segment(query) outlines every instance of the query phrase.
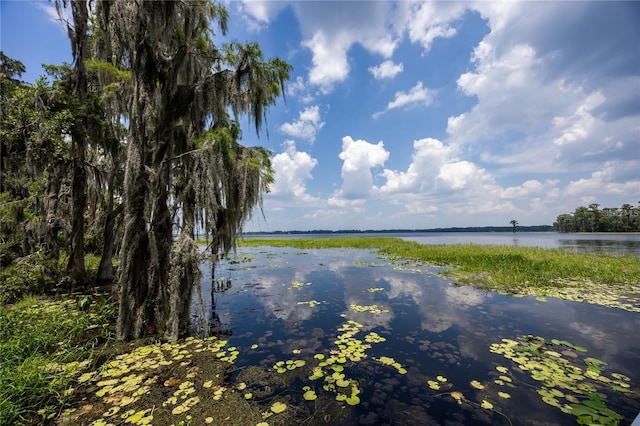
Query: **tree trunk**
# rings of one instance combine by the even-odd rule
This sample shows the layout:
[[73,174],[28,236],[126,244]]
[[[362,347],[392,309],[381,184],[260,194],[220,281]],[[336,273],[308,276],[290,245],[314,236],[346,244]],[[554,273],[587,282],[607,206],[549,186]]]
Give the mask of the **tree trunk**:
[[194,286],[199,288],[201,276],[199,267],[200,259],[198,248],[194,240],[195,218],[195,191],[190,187],[186,192],[183,204],[183,226],[173,258],[169,291],[170,308],[167,329],[165,336],[170,340],[175,340],[188,330],[190,317],[190,309]]
[[[173,241],[171,215],[167,204],[168,198],[167,189],[169,185],[170,173],[170,167],[168,162],[162,163],[161,159],[154,162],[159,164],[153,169],[158,170],[154,205],[151,227],[152,256],[149,277],[149,296],[154,303],[148,306],[145,314],[154,324],[154,333],[161,334],[165,332],[167,317],[169,310],[169,273],[171,262],[171,253]],[[164,146],[168,142],[159,142]],[[164,157],[162,152],[159,156]]]
[[61,227],[58,218],[58,203],[62,177],[64,174],[64,168],[62,164],[56,164],[48,166],[47,187],[46,216],[47,229],[45,238],[47,250],[46,254],[49,259],[57,261],[59,258],[59,252],[58,233]]
[[124,193],[124,233],[120,259],[119,287],[121,291],[118,318],[116,330],[117,336],[126,340],[138,338],[147,332],[153,332],[144,314],[147,305],[154,302],[148,300],[148,278],[150,254],[148,233],[145,218],[145,203],[147,195],[149,182],[144,163],[145,144],[144,137],[144,124],[138,120],[137,114],[142,114],[145,108],[145,101],[137,94],[145,89],[136,88],[136,94],[134,102],[138,101],[136,116],[132,115],[132,138],[129,144]]
[[72,182],[72,224],[71,247],[68,266],[71,276],[72,287],[84,285],[86,277],[84,259],[84,214],[86,206],[86,184],[85,153],[87,137],[86,131],[89,127],[89,117],[87,109],[87,94],[88,88],[85,62],[88,55],[88,15],[87,2],[83,0],[76,0],[71,3],[74,23],[74,27],[72,36],[72,40],[75,63],[75,87],[74,91],[83,112],[80,122],[71,129],[72,143],[72,171],[73,175]]
[[82,131],[74,132],[72,145],[73,155],[72,202],[72,220],[71,247],[68,265],[67,267],[71,275],[71,282],[73,288],[84,285],[85,277],[84,248],[84,214],[86,203],[86,176],[84,164],[85,160],[84,137],[79,135]]
[[[108,204],[103,234],[104,238],[102,254],[96,280],[96,284],[110,284],[114,281],[113,262],[113,253],[115,234],[115,218],[124,211],[122,203],[114,210],[112,205],[113,203],[111,200]],[[110,188],[110,197],[112,197],[111,192],[112,192]]]
[[140,5],[135,18],[139,24],[132,44],[138,47],[133,54],[132,72],[135,77],[134,88],[130,119],[130,127],[131,135],[128,148],[125,172],[124,193],[124,233],[120,259],[119,285],[121,292],[116,332],[118,337],[128,340],[138,338],[145,334],[154,333],[157,327],[145,315],[148,310],[147,306],[156,302],[148,298],[149,288],[150,250],[149,233],[146,217],[146,205],[149,189],[149,177],[146,169],[147,143],[148,133],[152,130],[147,128],[147,118],[152,115],[152,99],[154,83],[150,64],[152,52],[145,39],[145,7],[154,7],[146,2]]

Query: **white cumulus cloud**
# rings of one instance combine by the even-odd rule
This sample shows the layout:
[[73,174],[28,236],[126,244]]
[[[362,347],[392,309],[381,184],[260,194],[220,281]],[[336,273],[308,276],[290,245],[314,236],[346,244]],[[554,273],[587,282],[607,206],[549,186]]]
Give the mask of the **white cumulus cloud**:
[[359,200],[368,198],[376,188],[373,183],[372,168],[384,165],[385,161],[389,158],[389,152],[385,150],[383,142],[379,142],[375,144],[370,143],[365,140],[354,140],[349,136],[342,137],[342,152],[338,155],[343,162],[341,173],[342,181],[342,188],[333,195],[328,204],[340,205],[345,200]]
[[403,71],[404,67],[402,63],[396,64],[392,60],[387,60],[378,65],[374,67],[369,67],[368,70],[373,76],[374,78],[379,80],[387,78],[393,78],[398,74]]
[[297,151],[294,141],[285,141],[285,151],[274,156],[272,163],[275,173],[275,182],[271,188],[270,197],[276,197],[282,199],[290,199],[301,202],[309,202],[315,199],[306,192],[306,181],[312,179],[312,171],[319,162],[307,153]]
[[468,7],[468,4],[464,2],[440,1],[434,1],[432,2],[426,2],[408,3],[409,10],[406,26],[409,38],[412,42],[421,44],[425,52],[429,51],[433,42],[437,38],[450,38],[456,35],[457,31],[453,23],[461,18]]
[[539,193],[543,190],[544,186],[540,181],[533,179],[525,181],[522,185],[509,187],[504,189],[501,194],[501,198],[516,198],[527,197]]
[[311,143],[315,142],[316,133],[323,127],[325,123],[321,121],[319,107],[317,104],[306,108],[302,111],[300,111],[298,119],[290,123],[285,123],[279,128],[282,132],[292,137],[303,139]]
[[348,1],[331,3],[329,8],[325,2],[303,2],[292,3],[304,40],[301,44],[312,52],[312,65],[308,78],[309,83],[319,88],[321,93],[327,94],[333,91],[334,86],[347,78],[350,71],[348,53],[353,44],[358,44],[370,52],[389,59],[395,49],[399,39],[401,29],[394,29],[395,6],[389,2],[369,2],[365,3]]
[[393,101],[389,102],[384,110],[373,114],[373,118],[377,118],[384,113],[393,109],[404,107],[410,107],[422,105],[423,106],[429,106],[433,100],[433,91],[423,86],[423,82],[418,81],[416,85],[407,92],[401,91],[396,92],[395,96]]

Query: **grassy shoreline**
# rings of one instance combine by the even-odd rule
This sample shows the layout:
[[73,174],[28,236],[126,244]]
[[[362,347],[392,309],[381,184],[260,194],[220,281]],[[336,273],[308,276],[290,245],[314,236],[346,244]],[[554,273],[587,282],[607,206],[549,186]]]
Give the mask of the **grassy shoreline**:
[[257,246],[290,247],[304,249],[337,248],[355,248],[376,250],[390,258],[411,260],[439,266],[450,266],[442,273],[458,283],[509,294],[547,296],[596,304],[640,312],[640,263],[637,258],[629,256],[615,256],[603,254],[579,254],[560,249],[469,244],[427,245],[395,238],[380,237],[276,239],[242,239],[240,246]]
[[0,425],[43,424],[51,423],[60,414],[60,410],[71,397],[76,375],[94,363],[96,353],[100,352],[113,339],[111,327],[115,319],[116,306],[108,300],[85,296],[60,298],[28,296],[13,305],[0,305]]

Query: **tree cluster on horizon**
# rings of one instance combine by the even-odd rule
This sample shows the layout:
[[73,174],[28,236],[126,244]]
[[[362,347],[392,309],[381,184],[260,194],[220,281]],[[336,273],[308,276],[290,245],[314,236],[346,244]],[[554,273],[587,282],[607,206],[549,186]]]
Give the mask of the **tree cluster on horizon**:
[[619,208],[608,207],[600,209],[600,204],[596,203],[592,203],[587,207],[582,206],[575,209],[573,213],[559,215],[553,225],[560,233],[585,232],[640,232],[640,207],[635,207],[630,204],[624,204]]
[[[17,271],[39,269],[50,287],[79,289],[114,280],[119,304],[117,334],[124,339],[153,335],[174,340],[187,328],[192,294],[199,285],[200,253],[193,238],[196,227],[209,235],[212,252],[229,251],[254,208],[259,206],[274,177],[268,150],[241,145],[240,117],[247,117],[258,134],[269,107],[281,97],[292,66],[278,58],[265,58],[257,43],[228,42],[215,44],[216,36],[227,33],[227,9],[212,1],[184,2],[167,1],[133,2],[126,0],[54,0],[62,22],[64,9],[70,9],[72,22],[66,22],[74,60],[73,65],[47,66],[47,75],[31,85],[19,80],[25,65],[1,53],[0,158],[0,281],[15,280]],[[97,277],[88,277],[84,261],[87,252],[101,256]],[[0,303],[11,301],[11,295],[2,295]],[[58,270],[62,258],[67,271]],[[113,257],[118,259],[115,276]]]

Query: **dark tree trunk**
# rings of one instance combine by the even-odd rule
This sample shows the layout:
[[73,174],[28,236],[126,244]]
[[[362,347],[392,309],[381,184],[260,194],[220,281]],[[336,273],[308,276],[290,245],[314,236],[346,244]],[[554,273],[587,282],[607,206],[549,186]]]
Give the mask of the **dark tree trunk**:
[[69,261],[67,266],[71,276],[71,282],[73,287],[83,286],[85,279],[84,246],[84,214],[86,203],[86,176],[84,164],[85,158],[84,142],[80,140],[85,138],[76,133],[73,138],[72,148],[73,152],[72,203],[72,220],[71,247]]
[[88,56],[88,15],[87,2],[83,0],[76,0],[71,3],[74,23],[72,38],[75,63],[75,93],[81,108],[81,120],[71,129],[72,143],[72,221],[71,248],[68,266],[71,276],[72,287],[83,286],[86,280],[84,257],[84,215],[87,201],[86,192],[86,182],[85,153],[87,142],[86,132],[89,127],[89,117],[87,109],[87,94],[88,88],[85,62]]
[[169,296],[170,307],[165,336],[170,340],[175,340],[187,331],[189,326],[190,308],[194,287],[199,287],[201,277],[199,268],[200,258],[197,246],[194,240],[195,218],[195,191],[189,187],[184,195],[183,210],[183,226],[172,262]]
[[46,217],[47,230],[45,238],[47,250],[46,254],[49,259],[57,261],[59,258],[59,249],[58,234],[61,227],[58,217],[58,203],[62,177],[64,174],[64,168],[62,164],[50,165],[48,169],[47,184]]
[[171,253],[173,240],[171,215],[167,204],[168,198],[167,190],[169,183],[169,163],[157,162],[161,164],[154,169],[159,171],[156,186],[155,203],[151,227],[151,235],[153,247],[153,253],[149,283],[149,296],[154,303],[148,306],[145,314],[154,324],[155,333],[164,333],[169,308],[168,293],[169,269],[171,262]]
[[[122,203],[115,209],[113,209],[113,204],[111,197],[107,208],[103,234],[104,236],[103,247],[102,254],[96,280],[97,284],[110,284],[114,281],[113,262],[113,255],[115,235],[115,221],[118,215],[122,213],[124,209]],[[110,188],[110,198],[112,192]]]
[[152,56],[151,47],[145,41],[145,7],[153,7],[148,3],[142,3],[135,18],[139,24],[132,44],[138,47],[133,55],[132,70],[135,79],[130,121],[131,136],[128,147],[124,187],[124,232],[120,258],[119,284],[121,292],[116,332],[118,337],[128,340],[155,333],[157,328],[145,315],[148,310],[148,305],[153,305],[155,301],[149,299],[149,276],[151,252],[146,217],[146,204],[150,182],[146,167],[148,129],[146,120],[152,113],[152,98],[154,84],[150,62]]
[[[124,228],[123,245],[121,249],[119,278],[120,296],[119,312],[116,331],[118,337],[128,340],[138,338],[149,332],[153,332],[152,326],[144,315],[147,305],[154,302],[148,300],[148,277],[150,257],[149,242],[147,226],[145,219],[145,203],[148,190],[149,180],[145,170],[144,157],[145,146],[144,139],[144,123],[136,122],[132,119],[132,140],[130,141],[125,179],[124,204]],[[138,110],[144,110],[144,102],[136,97],[139,103]]]

